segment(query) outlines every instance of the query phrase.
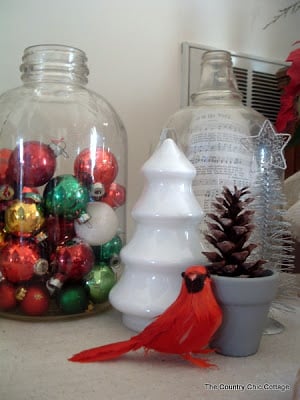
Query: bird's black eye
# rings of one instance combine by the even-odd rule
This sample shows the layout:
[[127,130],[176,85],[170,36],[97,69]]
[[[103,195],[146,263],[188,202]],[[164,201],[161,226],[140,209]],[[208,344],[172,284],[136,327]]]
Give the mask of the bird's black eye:
[[181,275],[183,279],[185,276],[185,272],[182,272]]

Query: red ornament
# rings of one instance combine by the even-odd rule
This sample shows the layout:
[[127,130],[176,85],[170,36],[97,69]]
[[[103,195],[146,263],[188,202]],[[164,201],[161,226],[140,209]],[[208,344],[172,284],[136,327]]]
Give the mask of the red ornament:
[[68,220],[64,218],[60,217],[54,217],[50,216],[52,217],[47,218],[46,224],[46,228],[48,240],[51,244],[55,246],[63,243],[68,240],[73,239],[76,235],[74,228],[74,220]]
[[92,248],[88,244],[81,240],[76,238],[61,245],[57,247],[55,255],[55,263],[59,272],[65,275],[67,279],[74,280],[79,280],[83,278],[92,268],[94,264],[94,254]]
[[113,182],[117,175],[118,171],[118,164],[116,159],[114,155],[109,151],[98,147],[95,151],[91,152],[90,149],[86,149],[81,152],[76,158],[74,164],[74,173],[78,180],[82,183],[88,185],[98,182],[103,184],[108,185]]
[[11,177],[8,173],[9,160],[12,153],[12,150],[4,148],[0,149],[0,185],[6,184],[8,183],[12,183]]
[[109,186],[109,187],[102,198],[101,199],[102,202],[104,202],[112,207],[112,208],[116,208],[124,204],[126,199],[126,191],[125,187],[121,185],[114,182]]
[[49,145],[47,145],[38,141],[28,141],[17,146],[12,153],[9,162],[9,171],[12,177],[16,182],[29,187],[42,186],[50,180],[54,174],[56,166],[56,155]]
[[30,242],[23,240],[11,240],[4,245],[0,253],[0,270],[5,278],[9,281],[15,283],[22,281],[30,280],[34,274],[43,275],[48,271],[48,263],[46,259],[41,258],[38,246],[36,243]]
[[17,303],[16,300],[15,293],[16,295],[16,290],[14,286],[14,285],[9,282],[4,281],[0,283],[0,310],[5,311],[11,310],[11,309],[15,308]]
[[32,316],[37,316],[44,315],[48,310],[50,301],[50,297],[47,291],[43,286],[37,284],[35,285],[25,286],[21,286],[17,289],[16,294],[17,300],[21,301],[20,302],[20,308],[23,312],[25,314]]

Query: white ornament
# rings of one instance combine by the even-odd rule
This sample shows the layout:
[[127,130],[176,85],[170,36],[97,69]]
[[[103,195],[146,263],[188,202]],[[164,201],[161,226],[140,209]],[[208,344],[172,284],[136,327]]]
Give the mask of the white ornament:
[[196,174],[196,170],[172,139],[166,138],[142,168],[142,172],[146,179],[144,189],[132,212],[132,216],[136,222],[136,229],[131,240],[121,251],[121,259],[125,266],[124,271],[119,281],[112,289],[109,296],[110,302],[115,308],[123,313],[123,323],[132,330],[140,331],[167,308],[178,296],[182,279],[181,274],[188,266],[196,264],[204,264],[206,260],[202,253],[203,248],[200,241],[199,224],[203,217],[203,212],[192,190],[192,181]]
[[87,206],[86,211],[90,218],[86,223],[80,223],[76,220],[74,224],[76,235],[80,238],[84,240],[90,245],[95,246],[103,244],[109,241],[114,237],[117,232],[118,226],[118,220],[117,216],[115,212],[110,206],[105,203],[101,202],[90,202]]

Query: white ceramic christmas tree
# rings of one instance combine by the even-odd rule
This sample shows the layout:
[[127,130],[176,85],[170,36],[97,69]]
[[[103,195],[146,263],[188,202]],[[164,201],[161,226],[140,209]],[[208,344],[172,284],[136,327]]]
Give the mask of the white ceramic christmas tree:
[[124,271],[120,279],[110,292],[110,302],[118,310],[122,312],[123,323],[129,328],[136,331],[140,331],[167,308],[177,298],[181,284],[181,274],[188,266],[207,262],[202,253],[203,248],[200,242],[199,224],[203,217],[203,212],[192,190],[192,181],[196,174],[195,168],[188,160],[172,139],[166,138],[161,144],[147,162],[142,166],[142,172],[146,179],[144,189],[132,212],[132,216],[136,222],[136,229],[131,240],[121,251],[121,259],[125,266]]

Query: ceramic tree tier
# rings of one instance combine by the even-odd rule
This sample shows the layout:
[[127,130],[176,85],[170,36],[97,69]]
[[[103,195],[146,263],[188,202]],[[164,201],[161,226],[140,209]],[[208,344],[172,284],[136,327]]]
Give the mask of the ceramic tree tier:
[[190,265],[202,263],[206,260],[202,254],[203,249],[200,242],[199,224],[203,217],[203,212],[192,191],[192,181],[196,173],[195,169],[171,138],[166,138],[161,144],[147,162],[142,166],[142,172],[146,180],[143,192],[132,210],[132,216],[136,222],[136,229],[131,240],[121,251],[121,258],[125,266],[124,271],[119,281],[112,289],[109,297],[110,301],[115,308],[122,312],[123,323],[132,330],[140,331],[167,308],[176,298],[179,292],[181,283],[181,273]]

